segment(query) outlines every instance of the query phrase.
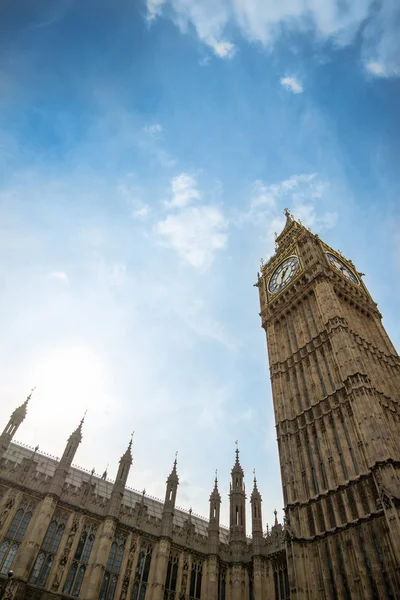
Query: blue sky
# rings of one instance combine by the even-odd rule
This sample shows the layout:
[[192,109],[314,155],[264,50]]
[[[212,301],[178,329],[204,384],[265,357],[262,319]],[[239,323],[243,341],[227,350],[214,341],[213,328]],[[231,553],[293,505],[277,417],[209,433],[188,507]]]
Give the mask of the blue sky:
[[102,473],[108,462],[111,477],[134,429],[134,462],[128,484],[160,497],[177,448],[181,481],[177,504],[206,516],[216,467],[219,473],[223,523],[228,521],[229,474],[234,458],[234,441],[238,439],[249,489],[255,467],[264,504],[264,523],[273,521],[272,511],[282,503],[265,340],[258,316],[258,299],[254,285],[260,260],[273,252],[274,233],[283,226],[286,205],[315,232],[354,261],[384,315],[384,322],[397,348],[400,340],[400,326],[397,315],[400,271],[399,194],[400,123],[398,113],[400,90],[399,10],[396,1],[337,3],[333,0],[288,0],[272,8],[261,0],[220,0],[76,1],[24,0],[17,4],[3,0],[0,9],[0,215],[2,343],[0,349],[1,421],[37,385],[28,417],[16,438],[59,457],[66,439],[88,407],[83,441],[75,463]]

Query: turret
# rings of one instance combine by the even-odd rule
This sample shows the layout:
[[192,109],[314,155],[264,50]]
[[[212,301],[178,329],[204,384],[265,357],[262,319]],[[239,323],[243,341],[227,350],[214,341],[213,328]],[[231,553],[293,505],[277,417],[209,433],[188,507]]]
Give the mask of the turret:
[[162,535],[168,537],[172,537],[172,528],[174,511],[178,486],[179,484],[179,478],[177,474],[177,452],[176,454],[172,470],[166,481],[166,491],[162,517]]
[[216,475],[214,484],[214,488],[210,496],[210,509],[208,530],[209,550],[209,554],[218,554],[219,539],[220,519],[220,511],[221,497],[218,489],[218,485],[217,474]]
[[133,433],[132,435],[127,448],[125,452],[122,456],[119,462],[119,466],[116,478],[113,486],[107,516],[118,518],[126,485],[126,483],[133,460],[131,451],[132,445]]
[[61,495],[64,484],[73,460],[82,438],[82,428],[85,416],[83,417],[78,426],[69,437],[63,454],[57,466],[50,485],[49,493],[59,497]]
[[262,499],[257,487],[257,481],[254,472],[254,484],[252,492],[250,501],[251,505],[252,523],[253,552],[253,554],[257,555],[261,553],[261,546],[263,539],[262,517],[261,508]]
[[239,461],[239,451],[236,447],[236,460],[231,472],[230,499],[230,536],[231,542],[236,541],[245,542],[246,538],[246,526],[245,503],[246,499],[244,481],[244,473]]
[[14,436],[14,435],[26,416],[28,403],[31,398],[33,392],[35,388],[33,388],[23,404],[16,408],[12,414],[5,428],[0,436],[0,459],[2,458]]

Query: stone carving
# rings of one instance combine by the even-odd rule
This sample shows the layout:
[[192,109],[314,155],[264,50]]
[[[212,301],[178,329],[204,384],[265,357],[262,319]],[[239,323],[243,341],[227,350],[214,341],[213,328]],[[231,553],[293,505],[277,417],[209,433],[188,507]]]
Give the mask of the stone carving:
[[71,529],[69,534],[67,540],[64,550],[60,558],[59,563],[53,583],[51,588],[53,591],[57,591],[60,585],[61,581],[69,556],[72,544],[79,525],[79,516],[75,515]]
[[9,514],[15,503],[16,495],[16,491],[12,490],[0,516],[0,530],[1,530]]
[[136,550],[136,542],[137,542],[136,538],[132,538],[128,556],[127,566],[126,567],[122,585],[120,597],[120,600],[126,600],[128,591],[129,583],[132,571],[133,562]]

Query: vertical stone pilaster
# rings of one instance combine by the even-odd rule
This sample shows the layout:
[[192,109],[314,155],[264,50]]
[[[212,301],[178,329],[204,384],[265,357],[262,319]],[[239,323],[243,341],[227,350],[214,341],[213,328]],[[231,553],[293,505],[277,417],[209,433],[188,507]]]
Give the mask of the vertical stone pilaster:
[[149,588],[151,585],[151,600],[162,600],[164,591],[165,582],[171,545],[170,540],[166,538],[162,538],[159,542],[155,554],[155,563],[152,582],[149,581]]
[[253,576],[254,596],[254,600],[263,600],[264,597],[263,594],[264,566],[262,557],[254,557],[253,562]]
[[207,576],[206,581],[206,585],[202,587],[202,596],[203,594],[203,589],[206,589],[206,593],[204,597],[208,600],[217,600],[218,596],[218,579],[219,563],[217,555],[210,555],[207,557],[206,566]]
[[106,517],[102,524],[91,554],[91,558],[87,572],[87,576],[84,578],[81,595],[86,600],[98,600],[100,590],[112,543],[115,535],[117,522],[115,518],[111,517]]

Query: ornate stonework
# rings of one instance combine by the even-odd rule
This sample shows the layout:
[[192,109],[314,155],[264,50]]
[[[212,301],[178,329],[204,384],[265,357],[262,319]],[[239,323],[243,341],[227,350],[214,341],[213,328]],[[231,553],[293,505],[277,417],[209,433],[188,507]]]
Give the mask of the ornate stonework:
[[262,325],[266,331],[285,508],[284,524],[277,523],[263,532],[261,502],[255,478],[251,498],[251,537],[246,534],[246,495],[238,448],[231,474],[229,529],[220,526],[220,497],[217,478],[210,496],[210,520],[175,508],[179,480],[176,461],[168,478],[164,502],[125,488],[132,462],[131,441],[121,459],[115,483],[71,465],[82,438],[83,420],[69,438],[61,460],[12,442],[12,437],[25,418],[29,399],[14,411],[0,438],[0,579],[12,568],[15,575],[7,584],[3,598],[19,600],[52,600],[75,597],[85,600],[289,600],[394,599],[399,597],[400,525],[400,409],[400,360],[381,323],[381,316],[354,265],[296,221],[287,210],[285,228],[276,238],[276,254],[262,266],[258,279]]

